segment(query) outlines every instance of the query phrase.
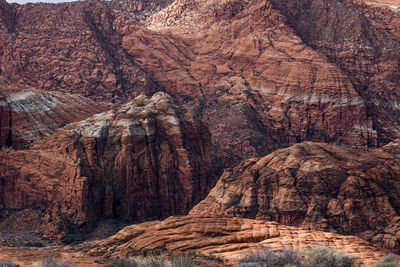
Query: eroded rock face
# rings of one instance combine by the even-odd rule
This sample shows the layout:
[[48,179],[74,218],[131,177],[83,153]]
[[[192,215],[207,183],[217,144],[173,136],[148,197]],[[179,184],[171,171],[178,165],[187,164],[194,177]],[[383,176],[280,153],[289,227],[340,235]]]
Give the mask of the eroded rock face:
[[[344,1],[318,0],[293,1],[289,0],[271,0],[272,5],[281,12],[302,40],[306,44],[315,50],[327,56],[330,61],[343,71],[351,82],[358,93],[367,103],[368,116],[372,118],[379,142],[385,144],[391,141],[399,132],[398,124],[399,112],[400,62],[400,36],[399,32],[400,24],[400,14],[397,9],[399,1],[367,1],[371,3],[380,3],[377,8],[375,4],[370,6],[361,1],[348,0]],[[396,125],[391,128],[387,125]]]
[[[106,2],[83,2],[55,4],[46,4],[40,3],[11,7],[2,0],[0,15],[1,19],[6,21],[5,26],[8,30],[3,30],[0,34],[0,67],[1,73],[12,81],[42,89],[76,93],[101,101],[117,102],[126,101],[133,98],[141,93],[153,93],[157,87],[131,56],[127,54],[121,46],[121,37],[116,31],[119,25],[118,18],[108,6]],[[7,16],[1,16],[4,12]]]
[[41,91],[28,87],[18,85],[0,76],[0,148],[4,146],[11,146],[15,148],[19,148],[28,147],[33,140],[46,137],[52,133],[57,129],[63,127],[69,123],[81,120],[111,108],[111,106],[103,103],[97,103],[87,98],[77,95],[65,93],[46,91]]
[[[209,125],[218,154],[228,166],[243,159],[255,156],[262,156],[278,148],[307,140],[345,144],[357,147],[377,147],[381,142],[367,104],[368,99],[363,97],[344,71],[330,60],[322,51],[316,50],[302,39],[284,16],[268,1],[190,1],[178,0],[146,20],[148,30],[134,25],[123,28],[123,45],[129,53],[142,62],[144,68],[167,91],[193,107]],[[393,129],[391,137],[397,137],[396,123],[384,126]]]
[[154,0],[150,1],[146,0],[111,0],[110,4],[114,10],[118,12],[124,16],[131,17],[138,19],[144,19],[161,10],[173,2],[173,0]]
[[347,145],[363,149],[382,146],[400,136],[399,117],[399,67],[400,13],[393,9],[394,2],[389,0],[369,6],[351,1],[307,1],[261,1],[234,0],[218,1],[185,0],[167,1],[115,1],[108,2],[84,2],[55,5],[44,4],[19,6],[1,5],[5,28],[0,39],[1,71],[15,81],[47,89],[77,92],[97,100],[124,102],[142,92],[149,94],[163,89],[181,103],[187,105],[209,125],[216,151],[226,166],[232,166],[250,157],[263,156],[279,148],[305,141],[317,141]]
[[46,208],[50,211],[50,218],[53,222],[48,229],[48,235],[55,235],[70,228],[89,229],[100,217],[115,218],[122,218],[134,221],[155,219],[188,212],[190,208],[204,198],[214,184],[217,171],[211,149],[210,135],[206,127],[187,110],[176,106],[171,97],[163,93],[158,93],[149,98],[143,95],[117,109],[96,115],[83,121],[70,124],[44,139],[33,143],[30,150],[23,151],[3,150],[0,155],[0,169],[1,175],[0,192],[1,206],[7,208],[22,209],[36,206]]
[[204,201],[194,207],[190,214],[197,215],[217,214],[279,221],[282,224],[299,226],[307,229],[332,231],[345,234],[354,234],[372,242],[395,251],[400,251],[400,201],[399,197],[400,183],[400,163],[398,159],[398,154],[392,154],[378,150],[373,153],[367,154],[347,148],[319,143],[304,142],[285,149],[281,149],[263,158],[256,158],[245,161],[234,168],[226,170],[215,187]]
[[164,247],[170,251],[181,252],[195,251],[206,256],[213,254],[225,260],[224,265],[235,263],[252,251],[263,246],[276,250],[280,250],[285,247],[303,251],[311,246],[320,245],[326,245],[338,250],[343,250],[352,255],[359,256],[359,261],[371,267],[384,255],[384,251],[378,249],[359,237],[338,235],[333,233],[306,230],[291,226],[281,225],[275,222],[237,218],[231,218],[207,216],[175,216],[162,221],[147,222],[142,224],[129,226],[118,233],[102,241],[85,244],[75,249],[86,253],[90,256],[98,256],[109,257],[124,256],[137,251],[150,250]]

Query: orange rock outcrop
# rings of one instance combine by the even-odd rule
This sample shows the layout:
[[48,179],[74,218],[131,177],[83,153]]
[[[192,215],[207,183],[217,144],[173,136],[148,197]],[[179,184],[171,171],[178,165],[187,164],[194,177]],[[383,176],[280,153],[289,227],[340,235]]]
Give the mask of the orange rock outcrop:
[[221,266],[237,263],[237,261],[259,248],[268,247],[274,250],[280,250],[286,247],[292,249],[303,251],[308,248],[317,245],[325,245],[338,250],[342,250],[351,255],[359,257],[358,261],[363,263],[367,266],[372,266],[384,256],[385,251],[380,250],[361,238],[352,236],[345,236],[326,232],[306,230],[291,226],[281,225],[275,222],[237,218],[230,218],[206,216],[175,216],[162,221],[155,221],[127,227],[118,233],[100,242],[94,242],[82,245],[79,250],[91,256],[113,257],[128,255],[138,251],[149,250],[160,248],[165,248],[176,253],[186,253],[192,251],[211,257],[220,257],[223,261]]
[[[205,200],[192,209],[190,214],[197,215],[222,214],[226,215],[277,221],[282,224],[298,226],[307,229],[328,231],[352,235],[357,235],[375,244],[398,252],[400,248],[400,211],[399,207],[400,177],[400,163],[398,159],[398,154],[392,154],[378,150],[373,153],[364,153],[352,149],[319,143],[306,142],[287,148],[278,150],[265,157],[246,160],[234,168],[226,170],[216,185]],[[388,145],[385,150],[389,151],[390,146],[394,152],[393,145]]]

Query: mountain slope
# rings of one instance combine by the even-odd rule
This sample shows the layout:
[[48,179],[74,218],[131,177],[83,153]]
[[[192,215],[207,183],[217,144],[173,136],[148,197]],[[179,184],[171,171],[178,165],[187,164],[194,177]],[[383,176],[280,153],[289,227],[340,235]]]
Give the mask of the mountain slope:
[[155,92],[157,87],[152,80],[138,65],[136,61],[121,48],[121,37],[117,31],[119,23],[119,19],[113,11],[108,7],[106,2],[83,2],[55,4],[46,4],[42,3],[11,7],[3,0],[1,0],[1,14],[10,9],[15,11],[2,18],[5,23],[6,30],[0,31],[0,67],[2,75],[8,77],[13,81],[40,89],[77,93],[100,101],[119,102],[129,100],[143,92],[148,93]]

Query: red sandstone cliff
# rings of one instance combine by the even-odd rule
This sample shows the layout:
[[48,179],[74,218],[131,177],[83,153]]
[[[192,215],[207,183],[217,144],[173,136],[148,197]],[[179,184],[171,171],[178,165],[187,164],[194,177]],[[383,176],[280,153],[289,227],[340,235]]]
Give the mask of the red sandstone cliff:
[[204,198],[215,182],[217,170],[211,150],[210,136],[206,127],[187,110],[176,106],[168,95],[159,92],[150,98],[142,95],[130,102],[115,109],[66,126],[45,139],[34,142],[29,150],[19,151],[4,149],[0,154],[0,207],[16,209],[39,207],[47,209],[49,213],[47,234],[51,236],[70,229],[89,229],[100,217],[115,218],[122,218],[134,221],[155,219],[188,212],[190,208]]
[[[123,46],[135,57],[141,60],[146,71],[171,94],[188,95],[183,101],[194,106],[208,123],[219,154],[227,165],[252,156],[264,155],[276,148],[307,140],[344,144],[359,147],[379,146],[398,137],[396,93],[386,93],[399,88],[398,71],[399,43],[395,28],[399,21],[399,15],[387,9],[376,9],[363,5],[338,4],[313,2],[317,7],[311,11],[309,19],[293,22],[285,9],[272,1],[182,1],[175,2],[146,20],[148,30],[135,25],[124,28]],[[320,49],[312,43],[317,36],[319,43],[327,46],[333,43],[338,50],[334,55],[340,55],[345,65],[334,59],[327,49]],[[364,84],[355,79],[356,75],[371,78],[371,92],[367,94],[360,89]],[[320,31],[319,35],[308,37],[296,27],[303,27],[305,31]],[[378,32],[383,32],[374,41],[368,41],[369,36],[374,36]],[[320,15],[317,9],[325,6],[329,9]],[[296,10],[296,1],[285,1]],[[356,53],[354,48],[359,46],[363,53]],[[314,28],[311,21],[321,19]],[[344,66],[353,66],[353,72]],[[299,12],[309,10],[303,7]],[[378,53],[384,56],[377,58]],[[324,22],[328,17],[329,23]],[[357,33],[353,33],[353,26]]]
[[232,0],[222,1],[191,1],[177,0],[172,3],[168,1],[145,2],[139,1],[85,2],[56,5],[43,4],[18,6],[2,5],[3,28],[12,29],[2,31],[0,68],[5,75],[16,81],[46,89],[76,92],[92,98],[115,102],[123,102],[142,92],[149,94],[158,90],[164,90],[181,103],[186,104],[209,125],[217,152],[226,166],[231,166],[249,157],[263,156],[276,149],[307,140],[341,144],[362,148],[381,146],[399,137],[398,105],[399,71],[399,13],[386,6],[370,6],[350,1],[257,1]]

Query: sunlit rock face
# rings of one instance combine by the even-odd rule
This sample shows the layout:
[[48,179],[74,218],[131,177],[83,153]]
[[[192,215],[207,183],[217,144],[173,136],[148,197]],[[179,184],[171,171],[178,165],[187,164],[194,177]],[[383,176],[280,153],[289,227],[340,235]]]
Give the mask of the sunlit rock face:
[[135,252],[164,248],[179,253],[184,253],[188,251],[193,251],[208,258],[212,254],[223,260],[223,265],[235,265],[240,260],[266,246],[274,250],[293,249],[302,252],[312,246],[325,245],[337,250],[344,251],[350,255],[357,257],[356,262],[371,267],[384,256],[385,251],[356,236],[345,236],[333,233],[302,229],[297,227],[284,225],[270,221],[207,215],[193,216],[174,216],[162,221],[154,221],[128,226],[116,234],[104,240],[87,243],[70,250],[85,253],[89,256],[100,256],[104,258],[125,256]]
[[111,106],[103,103],[97,103],[87,98],[73,94],[39,90],[29,87],[19,85],[0,76],[0,148],[4,146],[10,146],[16,148],[27,148],[32,141],[49,136],[56,130],[63,127],[69,123],[83,119],[111,108]]
[[398,193],[400,189],[400,162],[398,158],[398,143],[392,143],[373,152],[365,153],[352,149],[320,143],[304,142],[275,152],[262,158],[255,158],[244,161],[234,168],[226,170],[216,185],[205,200],[192,209],[191,214],[197,216],[215,214],[277,221],[283,224],[298,226],[308,229],[330,231],[344,234],[357,235],[377,245],[396,251],[400,251],[399,231],[400,227],[400,201]]

